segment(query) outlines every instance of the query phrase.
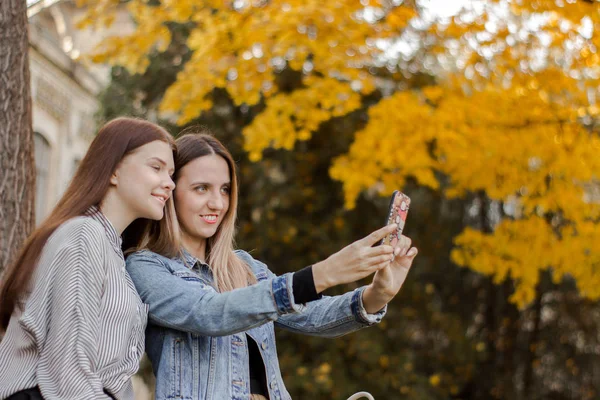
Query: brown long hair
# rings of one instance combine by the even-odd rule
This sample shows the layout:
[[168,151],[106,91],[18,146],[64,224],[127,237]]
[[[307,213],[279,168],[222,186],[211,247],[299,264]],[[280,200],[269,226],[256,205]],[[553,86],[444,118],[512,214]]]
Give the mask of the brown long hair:
[[101,128],[88,150],[65,193],[50,214],[25,242],[16,260],[7,270],[0,288],[0,330],[5,331],[14,310],[18,305],[29,286],[31,277],[34,272],[41,253],[48,239],[59,226],[71,218],[82,215],[92,206],[99,205],[110,187],[110,178],[122,159],[137,148],[154,141],[159,140],[170,144],[175,154],[174,141],[168,132],[160,126],[144,120],[122,117],[110,121]]
[[[207,240],[207,261],[211,268],[217,289],[221,292],[230,291],[234,289],[248,286],[248,284],[255,283],[256,279],[249,266],[234,254],[235,243],[234,239],[237,214],[238,192],[238,183],[235,163],[230,153],[212,134],[206,127],[192,127],[181,132],[181,136],[176,140],[177,152],[175,159],[175,166],[174,183],[178,181],[182,168],[190,162],[198,158],[214,154],[223,158],[228,164],[231,182],[229,207],[215,234]],[[145,238],[146,246],[139,246],[169,257],[174,256],[181,253],[181,243],[166,236],[159,238],[160,230],[155,230],[153,235],[149,231]],[[163,220],[158,222],[163,232],[167,230],[168,221]]]

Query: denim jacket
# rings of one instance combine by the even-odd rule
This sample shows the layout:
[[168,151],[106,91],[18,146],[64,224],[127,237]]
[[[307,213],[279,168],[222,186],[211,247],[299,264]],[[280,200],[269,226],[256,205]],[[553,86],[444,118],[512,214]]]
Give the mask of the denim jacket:
[[151,361],[156,378],[156,400],[171,399],[203,400],[248,399],[250,394],[248,349],[246,334],[256,341],[264,362],[270,400],[291,399],[282,380],[276,350],[274,325],[297,333],[333,338],[378,323],[385,315],[385,308],[376,314],[368,314],[362,306],[363,287],[339,296],[328,297],[303,305],[294,303],[292,288],[292,272],[277,277],[262,263],[243,251],[236,251],[236,255],[245,261],[252,269],[259,282],[248,287],[222,293],[215,290],[209,267],[188,254],[184,254],[185,263],[181,258],[170,259],[144,249],[126,258],[127,269],[144,303],[149,304],[149,322],[146,332],[146,350]]

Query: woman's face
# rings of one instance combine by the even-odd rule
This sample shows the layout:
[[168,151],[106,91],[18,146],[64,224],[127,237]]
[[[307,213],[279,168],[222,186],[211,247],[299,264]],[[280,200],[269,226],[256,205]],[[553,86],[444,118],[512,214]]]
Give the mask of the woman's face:
[[229,209],[231,180],[229,167],[225,159],[217,155],[212,154],[194,159],[183,167],[180,171],[174,198],[175,207],[179,222],[184,234],[194,240],[205,240],[213,236],[222,222]]
[[129,209],[135,218],[146,218],[154,220],[159,220],[163,217],[165,204],[171,195],[175,186],[171,178],[174,168],[172,149],[166,142],[157,140],[139,147],[123,158],[111,178],[111,183],[123,205]]

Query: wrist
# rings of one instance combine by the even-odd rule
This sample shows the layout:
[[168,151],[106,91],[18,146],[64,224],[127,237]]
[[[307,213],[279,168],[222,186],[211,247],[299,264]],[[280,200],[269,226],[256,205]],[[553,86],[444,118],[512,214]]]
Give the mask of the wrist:
[[370,292],[372,292],[372,295],[382,299],[387,299],[388,303],[395,295],[390,288],[377,284],[377,282],[373,282],[368,286],[371,288]]
[[364,289],[362,296],[363,306],[368,313],[373,314],[379,311],[385,307],[393,297],[391,297],[385,293],[385,291],[378,289],[371,284]]
[[317,293],[321,293],[325,290],[336,285],[334,277],[330,276],[328,265],[328,261],[324,260],[313,265],[312,270],[315,288]]

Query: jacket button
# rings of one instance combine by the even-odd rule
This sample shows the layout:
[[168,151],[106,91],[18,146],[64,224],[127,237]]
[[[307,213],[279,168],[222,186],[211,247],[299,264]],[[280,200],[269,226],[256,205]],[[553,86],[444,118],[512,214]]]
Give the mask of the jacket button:
[[261,346],[263,350],[266,350],[267,346],[266,342],[262,342]]
[[276,386],[276,382],[274,381],[272,381],[270,385],[271,389],[274,389]]

